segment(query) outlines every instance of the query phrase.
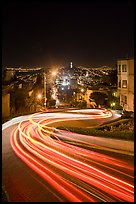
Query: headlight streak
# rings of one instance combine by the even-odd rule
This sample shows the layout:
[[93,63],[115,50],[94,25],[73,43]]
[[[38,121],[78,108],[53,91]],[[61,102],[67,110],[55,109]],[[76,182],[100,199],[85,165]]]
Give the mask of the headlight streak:
[[[107,168],[108,169],[114,170],[114,172],[117,172],[125,175],[129,177],[129,176],[129,175],[125,173],[120,171],[108,166],[109,165],[106,165],[102,164],[103,159],[105,163],[106,159],[107,161],[108,162],[109,162],[108,158],[107,160],[106,157],[102,157],[102,153],[100,156],[100,159],[98,154],[98,158],[95,155],[91,156],[90,157],[90,153],[89,151],[87,155],[87,153],[85,154],[86,153],[81,153],[82,152],[82,148],[78,148],[78,151],[76,151],[76,146],[75,149],[72,148],[72,153],[74,153],[75,156],[78,155],[79,155],[81,156],[79,157],[84,159],[85,157],[86,162],[88,159],[89,163],[91,158],[91,163],[93,163],[99,165],[100,165]],[[61,146],[61,142],[59,142],[58,144],[57,142],[57,146],[58,148],[59,146],[58,152],[60,150],[59,149],[62,149],[64,145],[63,141]],[[71,145],[65,144],[65,149],[68,153],[70,151]],[[108,163],[117,166],[118,165],[117,162],[121,162],[119,160],[115,160],[113,164],[113,162]],[[125,163],[124,162],[124,166],[122,162],[122,164],[119,165],[119,166],[120,166],[122,165],[122,167],[127,168]],[[53,156],[58,156],[57,155],[59,156],[60,154],[59,152],[56,153],[58,154]],[[62,157],[64,163],[64,157],[65,157],[67,156],[63,155],[62,154],[63,158]],[[53,154],[54,150],[52,150],[52,157],[53,155]],[[134,176],[130,176],[132,179],[133,177]],[[73,161],[69,161],[72,163]],[[75,165],[75,161],[74,161],[74,165]],[[48,145],[50,142],[49,140]],[[96,159],[95,160],[95,161],[92,160]],[[133,169],[131,168],[130,168],[131,170]],[[113,177],[111,176],[110,176],[111,178]],[[44,144],[44,139],[43,142]],[[50,141],[53,142],[55,141]],[[80,152],[79,151],[80,149]],[[98,163],[97,161],[98,160]],[[74,150],[74,152],[73,151]]]
[[[69,145],[70,144],[65,144],[65,150],[67,147],[72,148],[72,153],[74,150],[74,154],[77,154],[84,157],[86,156],[87,159],[95,159],[95,161],[98,160],[100,162],[101,159],[101,163],[103,159],[105,163],[106,159],[108,163],[116,166],[120,166],[130,170],[133,170],[133,167],[127,166],[125,165],[127,165],[124,161],[124,165],[122,161],[120,164],[120,160],[115,159],[104,155],[100,154],[97,153],[97,156],[90,154],[90,151],[86,150],[84,150],[84,148],[82,153],[82,148],[78,147],[77,152],[76,149],[77,147]],[[59,142],[55,141],[55,142],[53,140],[52,143],[54,142],[56,145],[57,142],[57,147],[59,147],[59,149],[62,149],[64,145],[64,142],[61,142],[59,139]],[[44,136],[41,131],[40,129],[40,135],[41,139],[43,142],[44,144]],[[82,144],[84,144],[84,143],[91,146],[92,144],[82,141]],[[76,140],[76,143],[81,142],[81,140]],[[59,138],[59,134],[56,134],[58,136],[55,138]],[[96,145],[94,145],[98,148],[100,146]],[[68,138],[64,134],[64,140],[65,138],[65,137]],[[52,135],[56,135],[54,134],[56,133],[52,133]],[[71,139],[73,138],[70,139],[75,141],[75,139]],[[48,143],[50,146],[50,141]],[[111,168],[107,166],[105,166],[108,168]],[[133,176],[129,176],[131,177],[133,178]],[[130,175],[126,174],[128,176]],[[67,151],[70,149],[66,150]],[[72,134],[71,132],[70,134]],[[97,164],[99,164],[98,162]],[[85,138],[85,135],[84,136]],[[114,170],[115,172],[115,169]]]
[[[122,171],[124,167],[124,169],[128,170],[133,173],[134,168],[121,160],[95,152],[95,153],[90,150],[84,149],[81,147],[71,145],[73,144],[69,144],[64,140],[70,140],[74,142],[85,144],[91,147],[92,144],[79,139],[73,138],[75,137],[69,139],[65,134],[55,133],[56,128],[46,126],[58,121],[71,120],[71,118],[44,118],[40,117],[41,113],[31,115],[29,121],[19,123],[18,128],[14,130],[11,134],[11,145],[16,154],[20,158],[32,169],[40,175],[40,176],[69,201],[73,202],[78,201],[90,201],[94,202],[101,201],[124,201],[133,202],[134,198],[134,190],[133,181],[134,177]],[[123,180],[112,175],[107,171],[109,170],[113,171],[119,174],[123,174],[125,178]],[[99,117],[109,117],[112,115],[106,112],[102,112],[102,114],[95,115],[94,118]],[[58,139],[56,140],[51,138],[50,135],[52,135]],[[72,120],[81,120],[81,118],[76,118],[76,117]],[[89,120],[89,117],[84,118]],[[94,146],[99,147],[99,144]],[[103,170],[103,166],[106,170]],[[129,179],[132,182],[128,182]],[[67,177],[72,178],[68,179]]]
[[[71,191],[77,194],[78,195],[83,196],[90,201],[94,201],[95,200],[90,197],[87,197],[89,196],[83,194],[82,192],[75,188],[67,182],[60,176],[58,175],[50,169],[45,166],[41,163],[37,161],[34,157],[32,157],[23,150],[22,147],[20,147],[17,141],[17,131],[14,131],[16,132],[12,135],[11,140],[11,143],[12,147],[17,155],[31,168],[36,172],[44,179],[52,185],[58,191],[63,195],[70,201],[75,202],[83,201],[81,200],[70,192]],[[70,188],[68,191],[65,187]],[[12,137],[14,137],[14,140],[12,140],[13,139]],[[58,183],[62,182],[61,183],[61,184]],[[65,188],[63,186],[64,184]],[[29,149],[28,146],[27,148]]]
[[[117,164],[117,162],[121,162],[118,160],[117,159],[115,164],[114,162],[110,162],[110,158],[108,159],[105,158],[107,157],[103,157],[102,153],[99,158],[99,153],[97,156],[93,155],[91,157],[91,152],[89,156],[89,151],[88,154],[83,153],[81,148],[77,149],[81,151],[80,152],[78,151],[74,151],[75,154],[80,155],[80,159],[81,158],[86,161],[90,162],[90,161],[95,164],[105,167],[108,169],[114,170],[114,172],[116,172],[121,173],[121,174],[131,178],[133,179],[134,177],[128,174],[118,170],[118,169],[113,168],[107,165],[113,164],[112,165],[123,167],[123,165],[125,169],[129,169],[129,170],[133,171],[133,168],[131,167],[125,166],[128,164],[124,163],[124,166],[122,162],[122,164]],[[102,163],[105,163],[106,159],[107,161],[106,165]],[[66,146],[69,147],[71,146],[66,145],[65,146],[66,149]],[[59,146],[59,143],[56,145]],[[73,149],[72,147],[72,151],[73,153]],[[76,150],[76,147],[75,148]]]

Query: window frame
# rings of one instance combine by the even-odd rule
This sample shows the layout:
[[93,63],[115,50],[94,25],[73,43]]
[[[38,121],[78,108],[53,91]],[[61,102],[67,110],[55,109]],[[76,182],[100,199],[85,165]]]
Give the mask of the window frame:
[[124,64],[122,66],[122,72],[127,72],[127,66],[128,65]]
[[[128,85],[127,80],[122,80],[122,88],[127,88]],[[127,83],[124,83],[125,82]],[[124,86],[125,85],[127,86]]]

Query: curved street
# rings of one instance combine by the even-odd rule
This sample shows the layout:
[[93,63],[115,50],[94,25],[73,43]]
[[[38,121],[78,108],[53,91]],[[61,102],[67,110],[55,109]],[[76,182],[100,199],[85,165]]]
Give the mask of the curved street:
[[121,116],[106,110],[88,109],[86,110],[78,110],[66,112],[46,113],[38,113],[31,115],[17,117],[7,122],[2,125],[2,179],[3,185],[6,190],[10,202],[134,202],[134,156],[126,153],[127,152],[134,151],[134,143],[132,142],[103,138],[72,133],[68,131],[60,130],[57,127],[61,125],[69,124],[69,126],[86,127],[97,126],[109,120],[112,120]]

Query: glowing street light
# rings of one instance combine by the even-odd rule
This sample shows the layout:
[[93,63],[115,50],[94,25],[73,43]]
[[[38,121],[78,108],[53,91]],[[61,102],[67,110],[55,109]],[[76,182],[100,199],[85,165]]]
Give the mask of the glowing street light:
[[113,101],[112,106],[115,106],[115,102],[114,103]]
[[56,70],[55,72],[54,70],[52,73],[52,76],[56,76],[57,74]]
[[111,107],[114,107],[116,105],[115,102],[112,102],[111,105]]
[[41,99],[42,97],[41,93],[40,95],[39,93],[37,96],[38,99]]

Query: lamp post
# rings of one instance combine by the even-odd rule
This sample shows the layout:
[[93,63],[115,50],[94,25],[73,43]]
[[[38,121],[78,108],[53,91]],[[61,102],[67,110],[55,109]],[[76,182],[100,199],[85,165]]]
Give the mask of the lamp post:
[[47,98],[46,97],[46,73],[44,71],[44,105],[46,109],[46,104],[47,106],[46,102]]

